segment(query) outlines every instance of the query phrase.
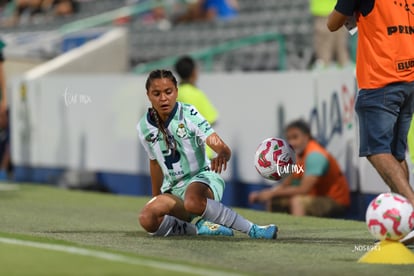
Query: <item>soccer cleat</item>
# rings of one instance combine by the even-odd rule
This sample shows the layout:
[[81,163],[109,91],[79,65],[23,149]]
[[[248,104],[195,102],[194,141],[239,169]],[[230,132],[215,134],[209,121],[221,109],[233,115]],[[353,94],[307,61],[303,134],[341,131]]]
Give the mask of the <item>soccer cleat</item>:
[[276,239],[278,230],[277,226],[276,226],[272,224],[265,226],[260,226],[256,224],[253,224],[248,234],[251,238],[258,239]]
[[197,235],[209,235],[211,236],[216,235],[229,236],[233,236],[234,234],[232,229],[224,226],[207,221],[203,219],[199,219],[195,224],[197,229]]

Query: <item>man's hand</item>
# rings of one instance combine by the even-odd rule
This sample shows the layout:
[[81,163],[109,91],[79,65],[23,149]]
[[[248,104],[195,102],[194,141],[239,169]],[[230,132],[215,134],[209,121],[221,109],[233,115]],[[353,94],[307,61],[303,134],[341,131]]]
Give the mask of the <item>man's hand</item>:
[[265,202],[273,198],[273,195],[271,189],[264,189],[266,190],[259,191],[255,191],[250,193],[249,196],[249,203],[251,204],[261,202]]

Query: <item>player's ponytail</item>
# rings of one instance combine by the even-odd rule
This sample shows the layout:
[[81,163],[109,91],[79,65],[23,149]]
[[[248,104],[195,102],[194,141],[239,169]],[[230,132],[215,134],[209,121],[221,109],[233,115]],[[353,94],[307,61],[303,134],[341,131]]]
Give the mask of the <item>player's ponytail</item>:
[[155,122],[157,126],[159,131],[163,134],[164,140],[165,143],[168,149],[171,149],[175,151],[176,147],[176,142],[173,136],[169,134],[169,131],[165,128],[164,123],[160,117],[159,116],[157,112],[154,108],[149,108],[148,113],[149,111],[150,117],[154,122]]

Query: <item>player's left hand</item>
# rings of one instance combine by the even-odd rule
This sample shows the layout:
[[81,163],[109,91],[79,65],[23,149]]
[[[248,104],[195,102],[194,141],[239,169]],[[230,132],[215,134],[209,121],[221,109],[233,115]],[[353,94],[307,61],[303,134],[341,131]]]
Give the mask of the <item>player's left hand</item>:
[[222,155],[218,154],[220,155],[218,155],[212,159],[211,160],[211,168],[214,172],[219,173],[226,170],[227,168],[227,160],[226,156]]

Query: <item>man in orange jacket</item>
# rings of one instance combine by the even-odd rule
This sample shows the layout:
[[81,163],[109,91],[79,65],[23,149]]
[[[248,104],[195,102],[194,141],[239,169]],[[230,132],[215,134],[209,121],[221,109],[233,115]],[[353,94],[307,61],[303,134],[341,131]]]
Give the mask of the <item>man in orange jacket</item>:
[[385,0],[339,0],[328,19],[327,26],[330,31],[337,31],[351,18],[355,18],[358,31],[358,39],[356,65],[356,72],[359,90],[355,108],[358,115],[360,132],[360,148],[359,155],[368,159],[391,190],[404,196],[414,205],[414,192],[409,183],[409,172],[405,156],[407,148],[407,136],[414,109],[414,4],[412,0],[393,1]]
[[350,196],[348,183],[337,162],[332,155],[312,138],[308,124],[301,120],[290,123],[286,128],[286,135],[288,143],[293,147],[296,153],[296,167],[300,169],[288,176],[280,185],[257,192],[252,192],[249,196],[250,203],[261,202],[267,203],[269,212],[274,210],[273,204],[286,209],[290,213],[297,216],[311,215],[312,216],[327,217],[343,215],[350,203]]

